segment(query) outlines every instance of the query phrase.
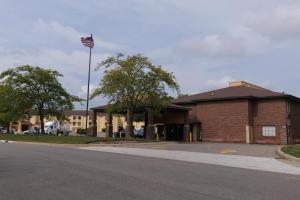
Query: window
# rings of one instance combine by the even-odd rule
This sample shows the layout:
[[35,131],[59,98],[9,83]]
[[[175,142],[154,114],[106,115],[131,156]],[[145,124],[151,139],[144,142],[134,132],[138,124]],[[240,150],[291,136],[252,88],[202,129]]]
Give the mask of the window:
[[76,116],[73,116],[73,120],[76,120]]
[[81,116],[78,116],[78,119],[81,120]]
[[288,100],[286,103],[286,110],[289,115],[290,112],[290,102]]
[[81,126],[81,122],[78,122],[78,126]]
[[73,122],[73,126],[76,126],[76,124],[77,123]]
[[276,136],[276,127],[274,126],[263,126],[262,129],[262,136]]

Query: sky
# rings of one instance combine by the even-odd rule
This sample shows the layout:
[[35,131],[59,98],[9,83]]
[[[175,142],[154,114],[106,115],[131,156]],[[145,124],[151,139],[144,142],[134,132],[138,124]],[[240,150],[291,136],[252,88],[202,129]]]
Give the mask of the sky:
[[[174,74],[184,94],[193,94],[227,86],[229,81],[244,80],[280,92],[285,92],[300,97],[300,25],[300,0],[194,0],[57,0],[46,1],[34,0],[0,0],[0,72],[10,68],[26,64],[59,70],[64,76],[60,81],[70,94],[86,98],[89,49],[82,46],[79,38],[93,34],[95,43],[92,56],[91,90],[99,84],[104,71],[94,71],[96,65],[109,56],[113,56],[119,53],[130,55],[139,53],[148,57],[154,64],[161,65],[166,69]],[[104,105],[108,100],[101,98],[96,98],[91,102],[91,106]],[[76,105],[76,108],[84,108],[84,105]]]

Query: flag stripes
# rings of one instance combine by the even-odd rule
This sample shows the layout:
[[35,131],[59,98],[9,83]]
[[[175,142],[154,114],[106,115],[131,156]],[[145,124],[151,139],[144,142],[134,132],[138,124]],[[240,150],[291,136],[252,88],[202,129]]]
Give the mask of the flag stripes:
[[87,38],[81,37],[81,43],[86,47],[93,48],[94,46],[94,41],[92,36],[88,37],[85,37]]

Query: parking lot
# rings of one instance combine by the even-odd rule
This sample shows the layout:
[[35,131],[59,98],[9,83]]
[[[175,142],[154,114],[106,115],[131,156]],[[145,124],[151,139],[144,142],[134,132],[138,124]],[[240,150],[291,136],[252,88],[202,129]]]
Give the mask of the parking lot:
[[271,145],[249,144],[227,143],[217,143],[205,142],[189,143],[167,142],[159,142],[157,143],[136,143],[114,144],[110,144],[107,146],[118,146],[122,147],[141,148],[157,149],[170,150],[189,151],[193,152],[212,153],[222,154],[243,155],[259,157],[270,157],[274,158],[278,157],[276,152],[279,145]]

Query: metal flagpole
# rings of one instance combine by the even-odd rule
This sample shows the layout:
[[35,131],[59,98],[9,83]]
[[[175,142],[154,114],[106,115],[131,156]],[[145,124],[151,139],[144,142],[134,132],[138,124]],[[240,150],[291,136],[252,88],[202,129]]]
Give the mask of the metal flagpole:
[[[88,116],[89,103],[89,92],[90,80],[90,76],[91,60],[91,50],[92,48],[90,47],[89,62],[88,78],[88,82],[87,93],[87,97],[86,112],[86,127],[85,125],[86,129],[85,130],[86,134],[88,134],[87,132],[88,128],[87,124],[88,126],[89,114]],[[91,36],[92,38],[92,33]]]

